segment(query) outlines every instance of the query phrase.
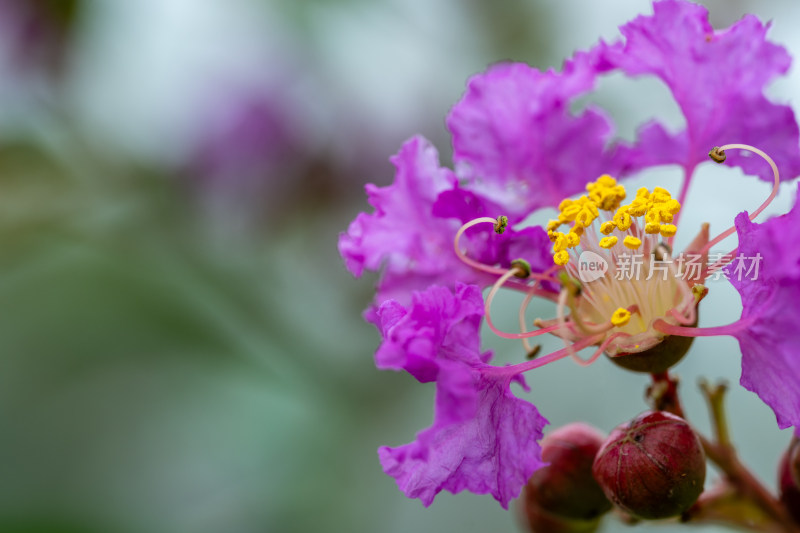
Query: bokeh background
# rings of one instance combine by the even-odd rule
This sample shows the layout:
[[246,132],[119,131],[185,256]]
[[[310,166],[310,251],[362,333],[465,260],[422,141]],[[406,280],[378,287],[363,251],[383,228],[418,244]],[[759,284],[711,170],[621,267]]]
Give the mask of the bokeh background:
[[[371,360],[379,335],[360,318],[376,278],[351,279],[336,252],[337,235],[366,204],[364,183],[390,184],[393,174],[388,158],[407,137],[420,132],[433,141],[448,165],[451,149],[443,118],[464,89],[466,78],[500,59],[521,60],[540,68],[557,67],[575,50],[617,36],[617,26],[652,7],[645,1],[423,0],[0,0],[0,531],[65,533],[436,532],[518,531],[516,512],[505,512],[490,496],[440,494],[430,509],[404,497],[377,464],[376,447],[406,443],[431,422],[433,390],[405,375],[376,371]],[[791,435],[777,430],[772,413],[753,395],[737,387],[740,355],[735,340],[702,338],[678,369],[691,419],[708,432],[708,417],[695,384],[698,376],[729,379],[732,431],[743,458],[772,487],[777,459]],[[616,369],[606,360],[584,369],[566,360],[530,374],[528,396],[555,426],[582,419],[606,431],[643,410],[644,377]],[[677,245],[687,242],[703,220],[722,231],[737,212],[757,205],[770,187],[731,169],[703,165],[686,205]],[[676,126],[683,122],[667,91],[656,82],[611,76],[591,98],[613,113],[621,137],[631,138],[636,125],[655,115]],[[774,22],[770,36],[800,57],[800,5],[790,0],[769,2],[708,0],[714,26],[725,27],[749,11]],[[719,281],[702,307],[704,325],[731,323],[741,311],[736,293]],[[798,67],[770,88],[771,95],[800,109]],[[643,174],[635,184],[679,186],[679,171],[667,167]],[[499,361],[520,360],[521,346],[486,336]],[[498,322],[513,325],[517,302],[510,296],[498,301]],[[786,212],[793,185],[786,185],[770,213]],[[530,313],[545,317],[553,312],[542,304]],[[667,524],[642,528],[670,532],[678,527]],[[603,531],[622,529],[612,518]]]

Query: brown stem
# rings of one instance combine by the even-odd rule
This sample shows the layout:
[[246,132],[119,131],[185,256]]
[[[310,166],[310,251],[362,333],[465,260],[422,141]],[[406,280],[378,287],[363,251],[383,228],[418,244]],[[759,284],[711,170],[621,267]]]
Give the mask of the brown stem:
[[710,441],[698,433],[701,442],[707,457],[719,467],[725,474],[726,480],[739,491],[741,495],[754,502],[761,509],[781,525],[787,533],[795,533],[800,531],[781,504],[741,462],[732,446],[724,446]]
[[713,387],[704,380],[700,382],[700,387],[709,406],[715,433],[716,442],[712,442],[702,435],[698,434],[707,456],[724,472],[728,481],[739,490],[741,494],[753,501],[764,511],[783,526],[787,532],[800,531],[783,506],[740,461],[730,440],[727,421],[724,406],[724,398],[727,388],[725,383],[721,382]]
[[677,376],[671,377],[667,371],[652,374],[653,384],[649,387],[646,394],[651,403],[653,408],[657,410],[669,412],[683,418],[685,418],[677,391],[679,380]]

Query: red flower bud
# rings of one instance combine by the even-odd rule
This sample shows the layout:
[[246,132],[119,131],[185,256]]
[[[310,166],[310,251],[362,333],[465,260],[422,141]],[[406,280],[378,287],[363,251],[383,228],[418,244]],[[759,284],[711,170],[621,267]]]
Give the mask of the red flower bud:
[[679,515],[693,504],[702,492],[705,478],[705,456],[700,441],[690,426],[681,418],[665,412],[645,412],[629,423],[617,427],[611,434],[597,455],[593,467],[593,473],[608,498],[622,509],[639,518],[656,519]]
[[534,504],[542,510],[560,517],[582,520],[590,520],[600,516],[611,509],[611,504],[592,475],[592,467],[595,457],[603,442],[603,436],[598,430],[584,423],[572,423],[549,433],[542,441],[542,458],[548,465],[537,470],[531,477],[525,490],[525,500],[527,507]]
[[798,524],[800,524],[800,484],[798,484],[796,479],[800,468],[800,440],[794,438],[790,446],[783,455],[779,464],[778,474],[780,491],[780,500],[789,513]]

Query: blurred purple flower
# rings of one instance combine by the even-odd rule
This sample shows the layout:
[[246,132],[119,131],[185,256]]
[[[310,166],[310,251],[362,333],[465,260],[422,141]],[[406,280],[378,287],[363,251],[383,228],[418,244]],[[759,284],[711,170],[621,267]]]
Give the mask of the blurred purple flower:
[[15,76],[43,71],[58,73],[62,66],[68,52],[68,44],[75,21],[82,6],[82,0],[0,0],[0,41],[5,49],[9,68],[16,72]]
[[278,97],[261,95],[256,92],[235,91],[227,94],[224,103],[211,113],[194,158],[194,163],[203,178],[227,184],[231,188],[241,187],[246,188],[252,184],[266,181],[271,178],[278,181],[272,174],[287,166],[299,150],[299,132],[286,104]]
[[307,192],[316,190],[307,183],[316,169],[316,147],[304,138],[305,121],[289,98],[280,91],[269,91],[265,88],[245,86],[217,91],[209,103],[203,106],[205,116],[198,124],[185,171],[189,185],[197,189],[199,199],[223,224],[240,230],[257,228],[265,223],[272,223],[297,207],[302,192],[307,204],[311,198]]

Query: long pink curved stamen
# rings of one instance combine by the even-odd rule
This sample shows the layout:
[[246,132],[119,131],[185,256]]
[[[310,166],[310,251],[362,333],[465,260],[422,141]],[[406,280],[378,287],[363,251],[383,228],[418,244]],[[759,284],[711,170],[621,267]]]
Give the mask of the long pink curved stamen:
[[[470,258],[461,250],[459,245],[460,239],[466,230],[479,224],[486,223],[497,224],[499,220],[488,217],[479,217],[468,222],[462,225],[457,232],[454,238],[453,244],[455,253],[460,260],[473,268],[491,274],[498,275],[502,275],[508,271],[503,268],[487,265]],[[557,283],[557,281],[551,277],[544,274],[540,274],[531,272],[529,277]]]
[[[566,357],[570,355],[569,351],[566,347],[560,350],[539,358],[514,365],[499,367],[491,367],[482,369],[483,372],[498,375],[504,375],[512,377],[528,371],[545,365]],[[597,343],[602,339],[603,335],[598,335],[581,340],[570,346],[573,351],[582,349]]]
[[[770,166],[773,172],[774,178],[772,191],[768,197],[754,212],[749,215],[751,221],[755,219],[774,199],[777,195],[779,189],[780,179],[778,168],[772,159],[764,152],[759,149],[749,145],[743,144],[728,144],[718,148],[718,150],[723,152],[728,149],[740,149],[752,152],[763,158]],[[700,250],[699,255],[707,253],[711,248],[736,231],[735,225],[729,228],[710,241]]]
[[689,337],[712,336],[718,336],[725,335],[734,336],[740,331],[751,325],[755,320],[753,317],[741,319],[728,325],[712,327],[702,327],[704,328],[678,326],[670,324],[659,318],[653,322],[653,328],[665,334]]
[[584,366],[588,366],[595,362],[605,350],[610,343],[615,339],[621,336],[628,337],[632,335],[623,332],[619,332],[612,335],[605,339],[591,357],[585,360],[582,359],[576,355],[573,358],[579,365]]
[[478,270],[492,274],[498,275],[502,275],[507,271],[505,269],[489,266],[467,257],[465,253],[460,250],[459,243],[460,239],[466,230],[479,224],[486,223],[497,224],[497,220],[489,217],[479,217],[468,222],[462,225],[457,232],[454,238],[454,251],[461,261],[470,266]]

